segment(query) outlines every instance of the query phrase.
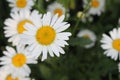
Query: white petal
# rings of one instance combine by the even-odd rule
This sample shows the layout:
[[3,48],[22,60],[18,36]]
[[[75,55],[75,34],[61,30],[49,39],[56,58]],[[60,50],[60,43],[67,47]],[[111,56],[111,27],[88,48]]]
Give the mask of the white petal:
[[11,47],[7,46],[6,48],[8,52],[12,55],[15,55],[16,53],[16,51]]
[[57,46],[53,44],[52,43],[51,48],[55,55],[59,57],[60,55],[57,47],[55,47]]
[[[68,24],[64,23],[63,25],[59,27],[56,31],[57,33],[61,32],[65,30],[69,27],[70,27],[70,24]],[[66,24],[66,25],[65,26],[65,24]]]
[[56,29],[57,29],[64,19],[65,16],[63,15],[59,18],[58,19],[53,26],[55,30]]
[[53,52],[50,46],[48,47],[48,51],[51,57],[55,57],[54,56]]
[[50,25],[51,17],[51,13],[48,12],[47,14],[43,16],[43,25],[46,25],[44,26],[49,25]]
[[45,61],[43,60],[47,59],[47,47],[45,46],[43,46],[43,52],[41,61]]
[[57,15],[53,16],[53,17],[50,25],[53,26],[57,20],[58,19],[58,15]]

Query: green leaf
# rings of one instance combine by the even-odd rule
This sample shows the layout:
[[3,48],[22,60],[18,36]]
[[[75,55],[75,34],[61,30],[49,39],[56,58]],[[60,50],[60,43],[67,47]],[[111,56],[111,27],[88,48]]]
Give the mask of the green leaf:
[[46,66],[41,64],[40,66],[40,70],[42,75],[44,78],[49,79],[51,75],[51,69],[50,68]]
[[90,39],[84,38],[72,38],[69,40],[69,44],[73,46],[81,46],[82,47],[86,45],[91,43],[92,41]]

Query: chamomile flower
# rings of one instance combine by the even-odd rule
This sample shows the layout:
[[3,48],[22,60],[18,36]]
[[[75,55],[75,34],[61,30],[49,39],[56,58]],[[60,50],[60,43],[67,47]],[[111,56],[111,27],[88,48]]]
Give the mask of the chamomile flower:
[[25,31],[24,26],[26,23],[29,23],[34,25],[35,21],[34,23],[33,18],[37,20],[38,19],[42,16],[38,13],[39,12],[35,10],[31,12],[29,11],[22,11],[9,14],[11,15],[11,18],[6,19],[4,23],[6,26],[4,28],[5,32],[4,30],[5,36],[6,37],[8,37],[8,42],[12,42],[13,46],[14,45],[22,44],[21,43],[20,39],[21,40],[19,36]]
[[69,32],[62,32],[65,30],[71,25],[66,22],[63,22],[65,16],[63,15],[59,17],[58,16],[57,14],[52,17],[51,13],[47,12],[49,13],[44,14],[42,20],[36,21],[38,22],[34,25],[28,24],[25,25],[25,29],[28,30],[24,32],[21,36],[22,40],[24,40],[23,42],[27,44],[29,44],[29,50],[31,50],[33,54],[37,57],[42,53],[42,61],[46,59],[47,59],[47,53],[51,54],[50,55],[50,56],[54,56],[54,53],[56,56],[60,56],[60,53],[63,54],[65,53],[63,49],[61,48],[66,47],[64,46],[69,44],[65,41],[68,40],[69,40],[69,36],[71,36],[71,33]]
[[84,48],[90,48],[94,46],[95,45],[96,37],[95,33],[93,31],[85,29],[86,30],[82,30],[78,32],[77,37],[82,37],[88,39],[89,39],[93,42],[84,46],[86,47]]
[[27,64],[35,64],[38,62],[36,60],[27,49],[22,46],[21,48],[21,46],[17,46],[16,50],[11,47],[7,47],[9,46],[6,47],[7,51],[5,51],[2,53],[6,56],[1,57],[0,60],[1,61],[0,64],[1,65],[4,67],[9,67],[10,71],[12,74],[11,75],[15,77],[22,76],[30,76],[28,75],[32,72],[31,71]]
[[53,15],[58,14],[59,18],[61,15],[65,15],[65,8],[59,3],[55,2],[51,4],[48,6],[48,11],[52,13]]
[[14,12],[24,10],[25,11],[26,10],[30,10],[34,4],[33,0],[6,0],[10,3],[9,6],[13,9],[10,11]]
[[111,30],[109,34],[111,35],[109,36],[105,34],[104,33],[101,41],[102,44],[101,47],[105,50],[104,54],[109,57],[110,57],[115,60],[117,60],[119,56],[120,46],[120,28],[116,29],[115,27],[112,31]]
[[30,80],[30,78],[21,76],[14,77],[12,76],[10,70],[12,70],[8,67],[3,67],[1,68],[0,69],[0,80]]
[[[91,0],[90,3],[90,7],[88,11],[88,14],[94,15],[98,15],[98,16],[102,14],[100,13],[104,11],[105,4],[105,0]],[[89,3],[88,4],[88,0],[83,0],[84,4],[84,8],[86,8],[87,7]]]

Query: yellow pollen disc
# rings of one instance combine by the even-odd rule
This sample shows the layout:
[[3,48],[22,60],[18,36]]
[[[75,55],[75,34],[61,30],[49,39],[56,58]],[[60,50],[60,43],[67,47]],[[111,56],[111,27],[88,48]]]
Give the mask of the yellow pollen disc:
[[92,7],[97,8],[98,8],[100,4],[98,0],[92,0],[91,5]]
[[57,7],[54,11],[54,14],[58,14],[59,18],[63,13],[62,9],[58,8]]
[[82,37],[85,38],[89,39],[91,37],[87,34],[86,34]]
[[14,78],[10,75],[8,75],[5,80],[20,80],[18,78]]
[[17,29],[18,33],[21,34],[25,31],[24,25],[27,23],[33,24],[32,23],[32,22],[28,20],[24,20],[20,22],[19,22],[17,26],[18,26]]
[[20,8],[22,8],[26,7],[27,3],[27,1],[25,0],[17,0],[16,2],[16,6]]
[[38,30],[36,34],[36,39],[40,44],[45,45],[49,45],[54,41],[56,34],[55,30],[51,27],[49,26],[44,26],[39,29]]
[[119,51],[120,51],[120,39],[115,39],[117,40],[113,40],[112,44],[113,48]]
[[12,59],[12,64],[16,67],[22,67],[26,62],[26,56],[24,54],[18,53],[20,54],[16,54]]

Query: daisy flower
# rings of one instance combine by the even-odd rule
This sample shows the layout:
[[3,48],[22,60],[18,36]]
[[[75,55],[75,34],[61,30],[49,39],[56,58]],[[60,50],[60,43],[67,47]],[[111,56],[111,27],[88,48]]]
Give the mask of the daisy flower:
[[[98,15],[98,17],[101,13],[102,12],[104,11],[105,4],[105,0],[91,0],[90,5],[90,7],[88,11],[88,14],[94,15]],[[84,6],[85,9],[88,5],[88,0],[83,0]]]
[[6,56],[1,57],[0,60],[0,62],[1,60],[0,65],[3,65],[3,67],[9,67],[9,69],[12,74],[11,75],[15,77],[22,76],[30,76],[28,75],[32,72],[31,71],[27,64],[35,64],[38,62],[36,60],[27,49],[22,46],[21,48],[21,46],[17,46],[16,50],[11,47],[7,47],[9,46],[6,47],[7,51],[3,51],[3,54]]
[[16,45],[21,44],[20,37],[19,36],[25,31],[24,26],[26,23],[31,23],[32,24],[37,23],[33,21],[33,18],[37,20],[37,19],[41,18],[41,16],[38,12],[38,11],[35,10],[31,12],[29,11],[23,11],[12,13],[10,14],[11,18],[6,19],[4,23],[6,26],[4,28],[5,32],[4,30],[5,36],[6,37],[10,38],[8,40],[8,42],[12,42],[13,45]]
[[13,9],[10,11],[14,12],[24,10],[25,11],[26,10],[30,10],[34,4],[33,0],[6,0],[10,3],[9,6]]
[[53,15],[58,14],[59,18],[61,15],[65,15],[65,8],[59,3],[55,2],[51,4],[48,6],[48,11],[52,13]]
[[84,48],[90,48],[94,46],[95,45],[96,37],[95,33],[93,31],[85,29],[86,30],[82,30],[78,32],[77,37],[82,37],[88,39],[89,39],[93,42],[84,46],[86,47]]
[[8,67],[3,67],[1,68],[0,69],[0,80],[30,80],[30,78],[24,77],[23,76],[13,77],[10,72],[10,68]]
[[52,17],[51,13],[47,12],[49,13],[44,14],[42,20],[36,21],[38,22],[34,25],[28,24],[25,25],[25,29],[28,30],[24,32],[21,36],[22,40],[24,40],[23,42],[27,44],[29,44],[29,50],[31,50],[34,55],[36,55],[37,58],[42,52],[42,61],[46,59],[47,57],[47,53],[51,54],[50,55],[50,56],[54,56],[54,53],[56,56],[60,56],[59,52],[60,53],[64,54],[65,53],[63,49],[62,48],[62,47],[66,47],[64,46],[69,44],[65,41],[68,40],[69,40],[69,36],[71,36],[71,33],[69,32],[62,32],[65,30],[71,25],[66,22],[63,22],[65,16],[63,15],[59,17],[58,16],[57,14]]
[[119,56],[120,46],[120,28],[116,29],[115,27],[112,31],[111,30],[109,34],[111,35],[109,36],[105,34],[104,33],[101,41],[102,45],[100,46],[105,50],[104,54],[108,56],[109,57],[110,57],[115,60],[117,60]]

